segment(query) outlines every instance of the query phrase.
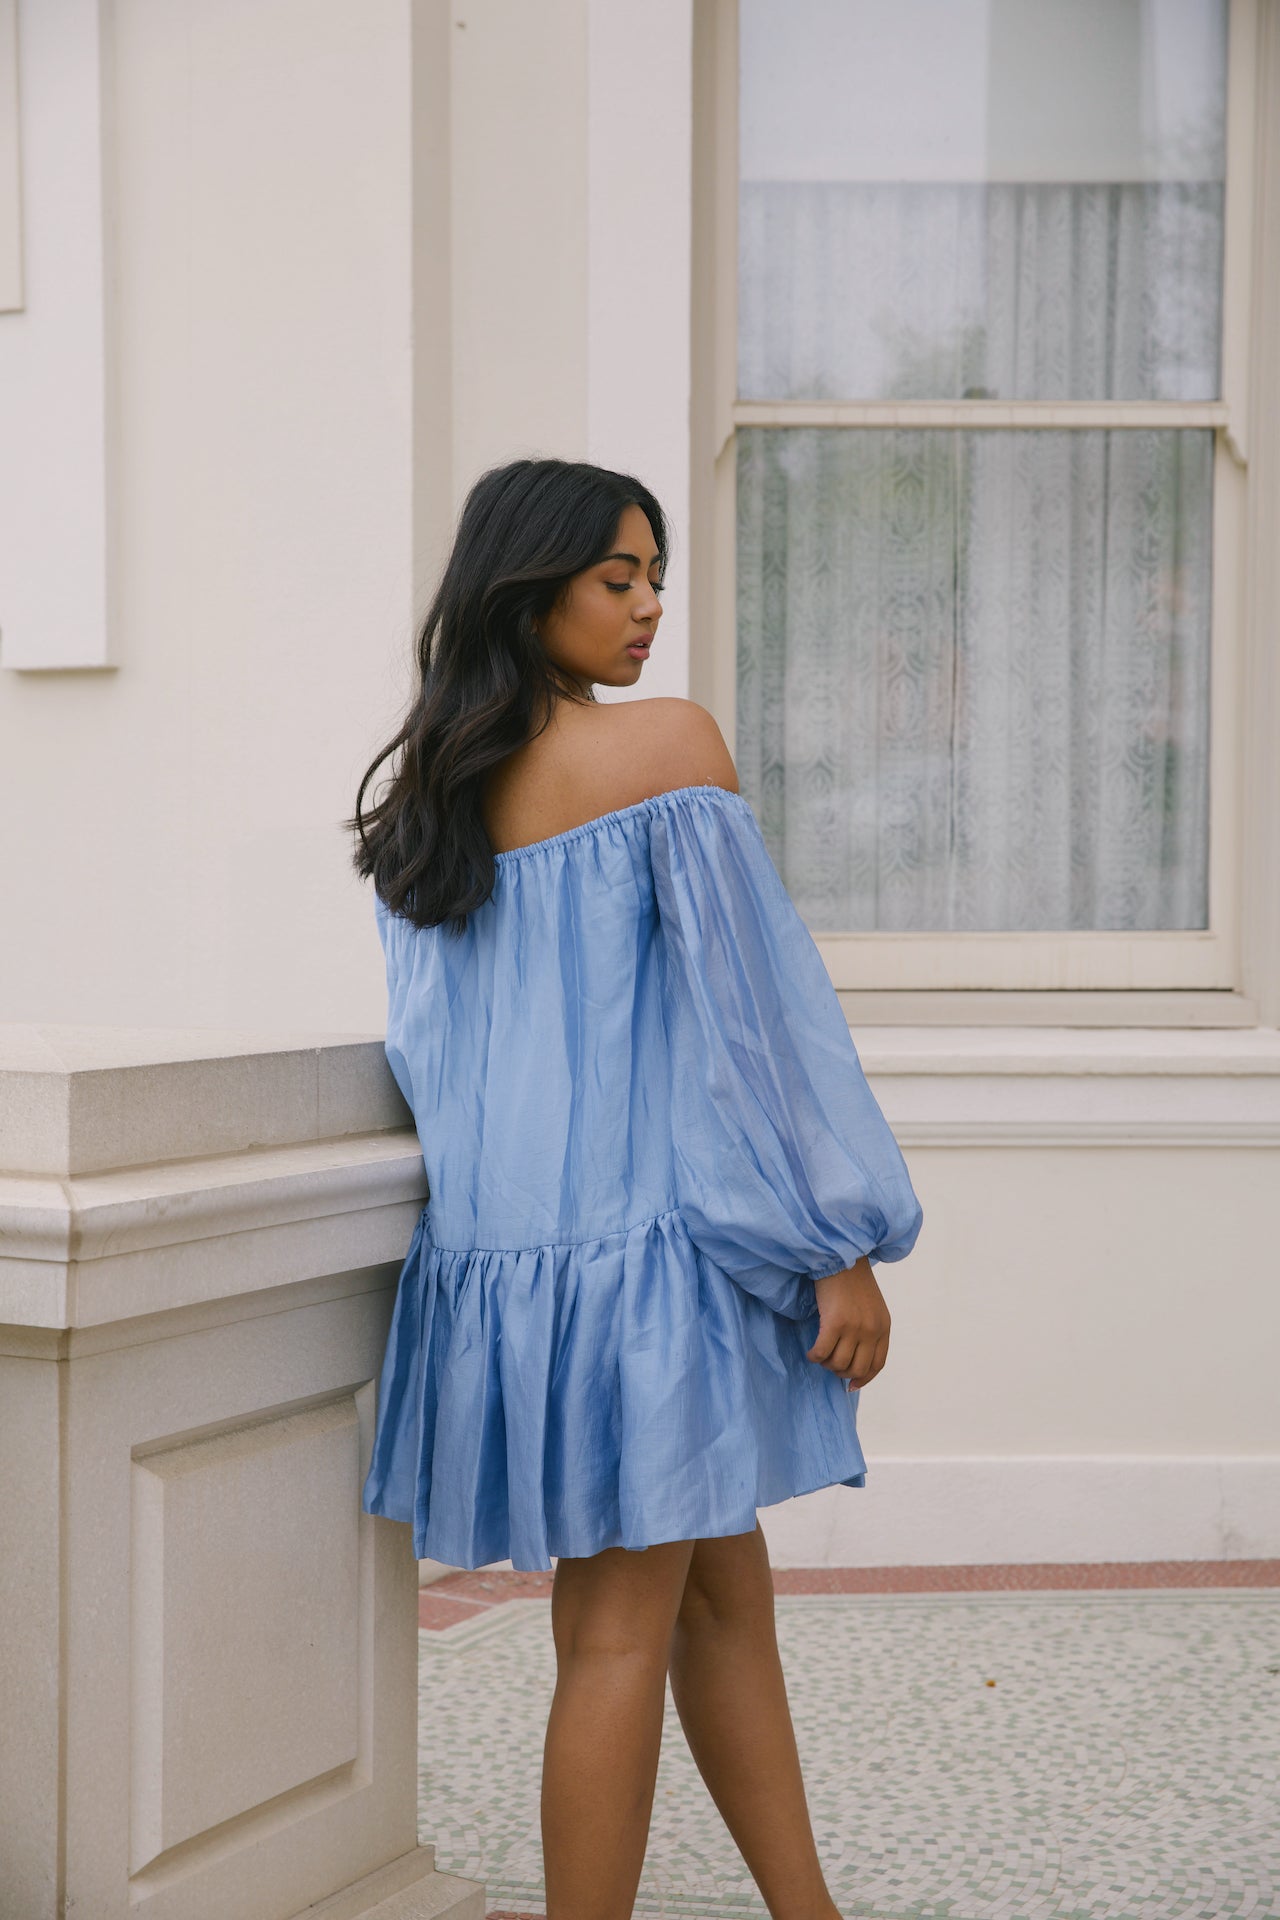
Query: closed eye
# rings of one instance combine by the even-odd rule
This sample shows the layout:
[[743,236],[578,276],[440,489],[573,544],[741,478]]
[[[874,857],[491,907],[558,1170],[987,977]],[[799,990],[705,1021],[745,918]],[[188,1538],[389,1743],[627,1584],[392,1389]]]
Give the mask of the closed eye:
[[[612,591],[619,592],[630,591],[630,583],[626,582],[622,583],[606,582],[604,584]],[[665,582],[651,582],[654,591],[660,593],[664,591]]]

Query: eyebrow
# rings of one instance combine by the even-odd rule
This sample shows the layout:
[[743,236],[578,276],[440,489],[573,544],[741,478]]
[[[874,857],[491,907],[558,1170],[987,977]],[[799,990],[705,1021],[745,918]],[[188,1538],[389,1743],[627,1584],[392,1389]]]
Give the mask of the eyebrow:
[[[616,552],[605,556],[601,564],[614,559],[624,560],[638,567],[641,563],[638,556],[627,552]],[[660,555],[655,552],[648,564],[652,566],[659,561]]]

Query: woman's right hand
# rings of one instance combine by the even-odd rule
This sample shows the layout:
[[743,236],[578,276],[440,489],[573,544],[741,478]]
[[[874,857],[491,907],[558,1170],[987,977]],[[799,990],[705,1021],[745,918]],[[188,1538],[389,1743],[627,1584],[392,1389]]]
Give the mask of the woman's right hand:
[[821,1329],[806,1356],[844,1378],[850,1389],[862,1388],[882,1370],[887,1356],[891,1322],[889,1310],[865,1255],[853,1267],[814,1281]]

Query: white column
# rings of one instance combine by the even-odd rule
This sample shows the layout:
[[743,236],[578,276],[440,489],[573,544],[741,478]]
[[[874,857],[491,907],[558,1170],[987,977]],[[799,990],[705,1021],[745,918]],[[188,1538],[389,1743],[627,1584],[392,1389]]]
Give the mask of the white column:
[[84,1912],[100,1920],[279,1920],[286,1915],[482,1918],[482,1884],[436,1873],[432,1846],[417,1846],[416,1567],[408,1528],[361,1512],[380,1364],[396,1279],[427,1188],[418,1141],[376,1039],[348,1044],[86,1028],[0,1028],[0,1599],[6,1629],[0,1645],[0,1918],[21,1920]]

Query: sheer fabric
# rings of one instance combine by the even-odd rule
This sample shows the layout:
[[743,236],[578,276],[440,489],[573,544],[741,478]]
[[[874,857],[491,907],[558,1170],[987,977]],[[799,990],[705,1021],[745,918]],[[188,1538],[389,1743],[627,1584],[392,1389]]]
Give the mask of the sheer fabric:
[[745,399],[794,400],[1211,400],[1219,397],[1224,189],[1220,168],[1215,179],[1117,182],[950,182],[742,181],[739,198],[739,395]]
[[661,932],[671,1069],[675,1192],[691,1237],[732,1278],[785,1313],[812,1311],[813,1295],[794,1286],[797,1267],[817,1278],[849,1267],[865,1254],[874,1262],[900,1260],[916,1242],[922,1217],[901,1153],[863,1074],[851,1033],[822,959],[776,871],[750,807],[733,797],[709,810],[663,809],[652,820],[650,850]]
[[[773,857],[812,930],[998,931],[1204,928],[1207,924],[1209,688],[1213,434],[1197,430],[946,431],[821,428],[738,430],[738,767]],[[742,182],[740,241],[740,393],[773,399],[1199,400],[1218,395],[1223,184],[1212,180],[1101,184]]]
[[1192,431],[738,430],[738,768],[772,855],[800,912],[813,931],[1134,930],[1207,926],[1212,434]]

